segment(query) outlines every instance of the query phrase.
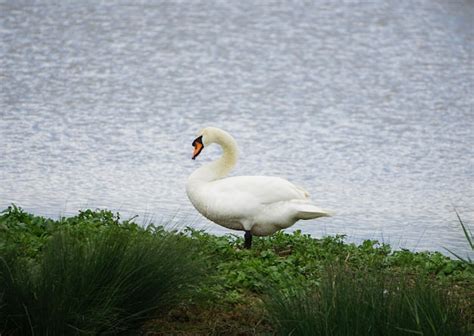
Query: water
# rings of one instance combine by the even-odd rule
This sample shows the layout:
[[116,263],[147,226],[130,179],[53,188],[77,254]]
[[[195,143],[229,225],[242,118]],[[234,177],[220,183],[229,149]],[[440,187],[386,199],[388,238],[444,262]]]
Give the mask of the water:
[[417,250],[450,248],[465,255],[469,250],[454,212],[455,206],[470,227],[474,220],[473,157],[474,130],[473,59],[474,3],[467,1],[419,1],[341,1],[290,2],[214,1],[82,3],[78,4],[39,2],[31,5],[10,1],[0,4],[0,118],[0,208],[4,208],[13,202],[32,212],[48,216],[71,215],[84,208],[107,208],[121,211],[125,217],[138,214],[143,221],[183,221],[219,234],[227,231],[198,216],[184,193],[186,177],[203,162],[216,158],[219,149],[207,148],[196,162],[190,160],[195,133],[203,126],[216,125],[236,136],[242,156],[234,175],[255,174],[283,176],[308,189],[318,204],[337,213],[331,218],[297,223],[293,228],[318,237],[334,233],[347,234],[349,240],[378,239],[396,246]]

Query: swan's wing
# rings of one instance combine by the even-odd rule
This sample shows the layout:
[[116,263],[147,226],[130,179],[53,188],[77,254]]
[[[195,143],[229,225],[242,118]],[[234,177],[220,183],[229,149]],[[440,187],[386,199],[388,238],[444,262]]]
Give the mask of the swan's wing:
[[235,195],[240,199],[244,198],[262,204],[267,204],[290,200],[301,199],[301,200],[306,199],[310,196],[305,190],[295,185],[284,179],[276,177],[260,176],[236,176],[214,181],[209,184],[214,194],[229,195]]

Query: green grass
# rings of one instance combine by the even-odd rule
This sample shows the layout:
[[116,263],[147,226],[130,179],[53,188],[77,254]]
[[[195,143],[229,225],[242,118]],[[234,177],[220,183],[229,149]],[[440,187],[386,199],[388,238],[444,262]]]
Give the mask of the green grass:
[[[456,214],[459,222],[463,231],[465,237],[470,247],[471,251],[473,251],[474,253],[474,245],[473,241],[474,239],[472,233],[462,220],[459,214],[456,209]],[[455,253],[448,249],[445,249],[449,252],[454,256],[470,267],[474,267],[474,264],[470,257],[464,258]]]
[[370,271],[353,270],[345,266],[329,266],[325,269],[318,285],[308,288],[299,286],[285,290],[272,290],[265,300],[265,305],[272,321],[279,335],[321,335],[328,336],[351,335],[371,336],[380,335],[468,335],[458,302],[450,298],[448,294],[426,279],[414,278],[400,274],[371,273]]
[[[472,265],[462,260],[454,260],[438,252],[413,252],[406,250],[392,251],[389,245],[368,240],[359,245],[346,243],[343,236],[315,239],[298,231],[291,234],[280,232],[270,237],[254,239],[252,250],[243,249],[243,238],[234,235],[216,236],[191,228],[178,232],[150,225],[145,229],[108,211],[81,211],[77,216],[53,220],[29,214],[13,205],[0,215],[0,335],[67,335],[128,334],[144,332],[152,335],[270,335],[298,330],[295,321],[299,321],[309,328],[316,323],[325,323],[327,330],[339,328],[332,333],[358,330],[359,334],[376,335],[375,329],[394,334],[388,326],[397,325],[399,333],[412,331],[430,336],[433,329],[443,334],[445,326],[438,321],[455,321],[448,328],[473,328],[474,274]],[[313,320],[314,309],[325,312],[325,322]],[[289,319],[287,327],[279,323],[292,314],[299,314],[297,319]],[[400,313],[400,319],[385,325],[383,321],[396,315]],[[272,302],[267,299],[269,291],[274,294]],[[333,301],[339,304],[330,308]]]
[[192,297],[191,288],[201,281],[205,272],[204,259],[192,254],[192,246],[178,236],[166,234],[158,230],[153,232],[136,229],[132,230],[116,224],[99,228],[91,220],[88,225],[65,225],[50,235],[37,235],[38,239],[44,240],[44,244],[38,247],[38,254],[33,258],[28,248],[17,251],[5,251],[0,259],[0,333],[7,335],[65,335],[84,334],[89,335],[127,333],[140,328],[141,324],[177,303]]
[[438,282],[443,283],[457,282],[462,283],[473,280],[473,271],[461,261],[453,260],[438,252],[413,252],[406,250],[392,251],[389,245],[380,244],[376,241],[368,240],[359,245],[346,243],[343,236],[327,237],[320,239],[314,239],[309,235],[297,231],[291,234],[279,232],[269,237],[256,239],[251,250],[242,249],[243,242],[242,238],[234,236],[226,236],[216,237],[201,231],[189,230],[188,234],[202,245],[201,250],[208,255],[213,268],[217,269],[215,290],[221,293],[230,294],[229,299],[238,299],[240,294],[248,292],[260,294],[272,283],[284,287],[289,278],[296,282],[304,282],[309,285],[317,284],[325,266],[329,263],[338,263],[343,262],[351,268],[364,270],[368,269],[398,273],[406,271],[428,277],[436,277]]

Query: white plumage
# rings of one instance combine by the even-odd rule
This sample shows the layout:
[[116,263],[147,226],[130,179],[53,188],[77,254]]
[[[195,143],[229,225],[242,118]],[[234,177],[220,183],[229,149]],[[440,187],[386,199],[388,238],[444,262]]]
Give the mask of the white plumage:
[[224,151],[221,158],[196,170],[189,178],[186,187],[187,194],[194,207],[203,215],[210,220],[226,228],[246,231],[246,248],[251,246],[251,235],[263,236],[270,235],[279,230],[289,227],[299,220],[330,216],[327,212],[322,210],[310,201],[308,192],[284,179],[278,177],[262,176],[248,176],[226,177],[237,161],[238,151],[237,144],[231,135],[220,129],[212,127],[207,127],[199,132],[198,137],[193,143],[194,149],[193,159],[199,155],[202,149],[213,143],[219,144]]

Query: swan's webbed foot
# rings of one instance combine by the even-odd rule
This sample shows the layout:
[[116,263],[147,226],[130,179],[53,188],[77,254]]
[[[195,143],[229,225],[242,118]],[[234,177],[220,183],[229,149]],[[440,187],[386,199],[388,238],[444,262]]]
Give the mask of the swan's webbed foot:
[[244,239],[245,238],[244,244],[244,248],[249,249],[251,248],[252,242],[252,235],[250,231],[245,231]]

